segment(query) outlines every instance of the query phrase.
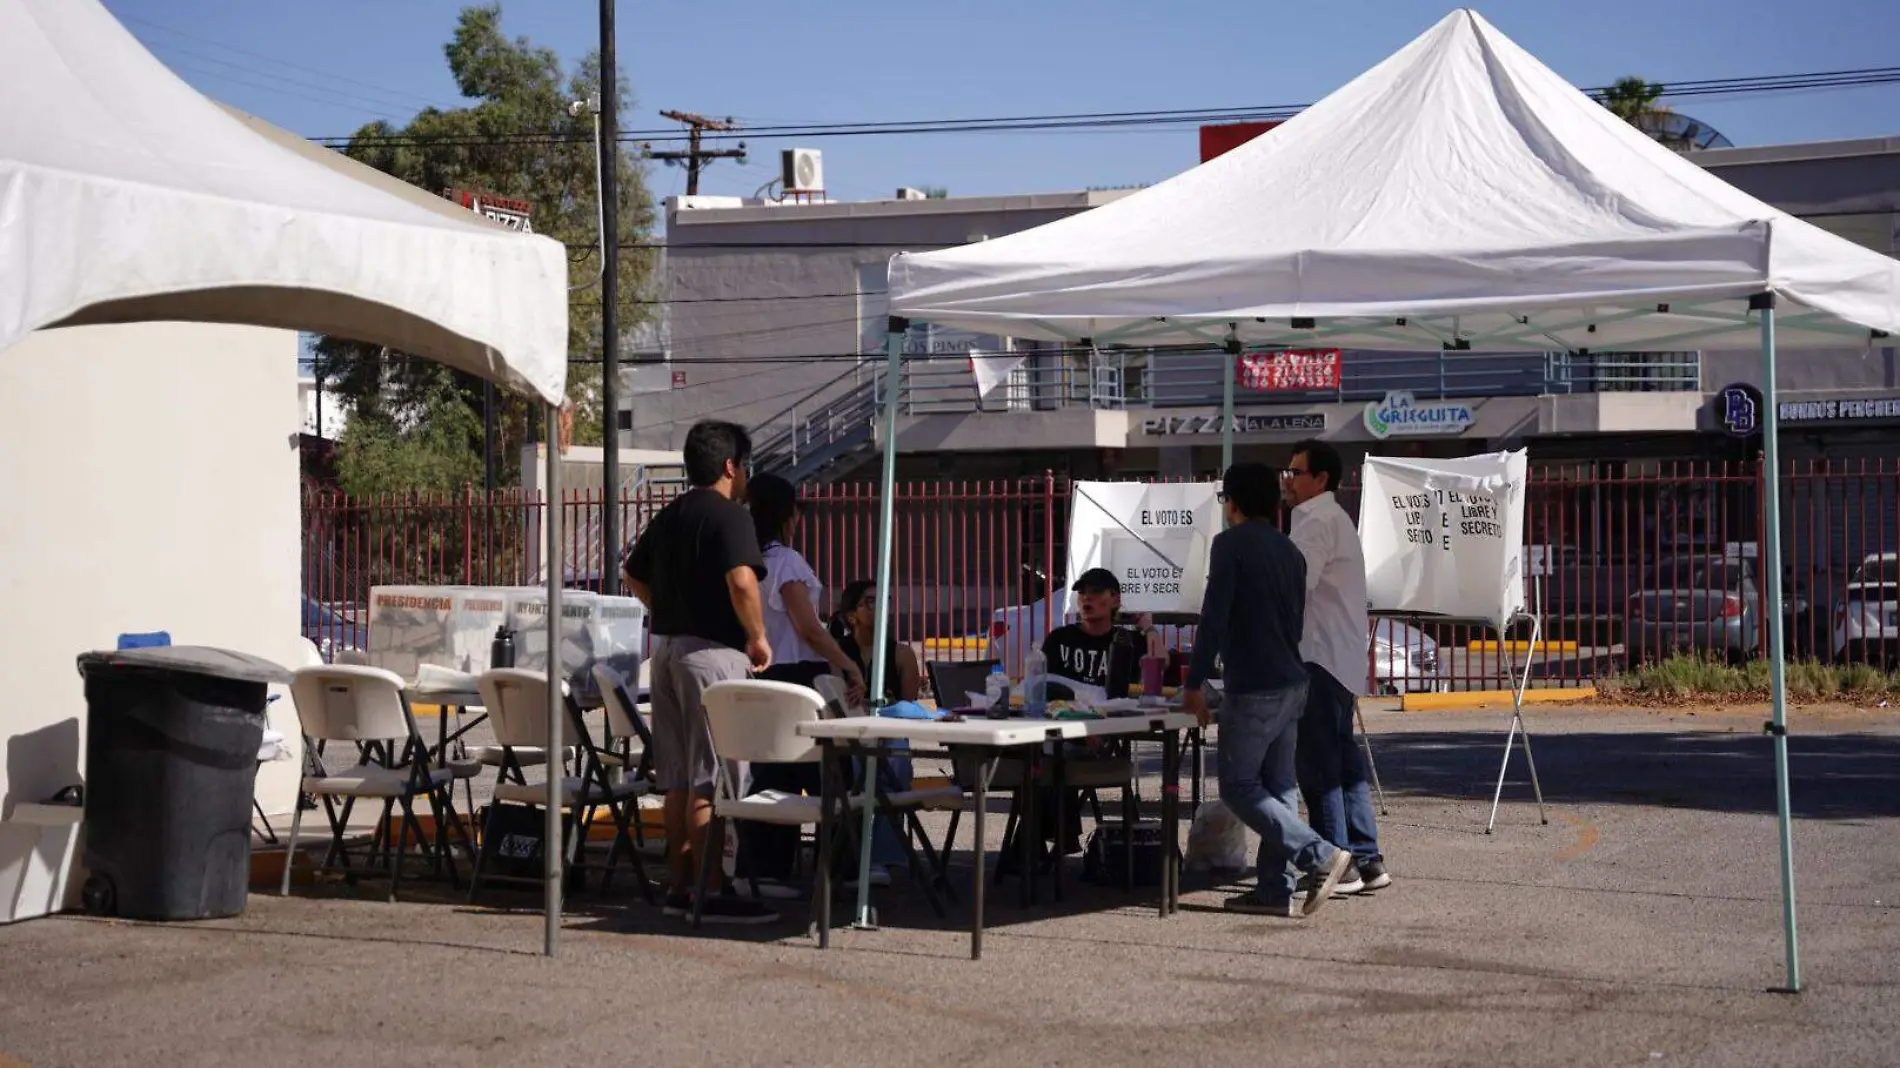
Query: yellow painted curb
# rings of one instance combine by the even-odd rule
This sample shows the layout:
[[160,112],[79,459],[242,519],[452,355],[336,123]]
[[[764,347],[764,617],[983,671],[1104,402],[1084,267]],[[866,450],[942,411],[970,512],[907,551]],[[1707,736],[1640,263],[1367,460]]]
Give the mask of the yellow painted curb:
[[[1407,693],[1400,698],[1401,711],[1438,710],[1460,710],[1512,704],[1512,693],[1507,690],[1483,690],[1440,693]],[[1594,686],[1580,687],[1535,689],[1528,690],[1523,697],[1524,704],[1545,703],[1560,703],[1593,700],[1598,695]]]
[[1530,651],[1550,653],[1568,653],[1573,654],[1579,652],[1579,644],[1575,641],[1565,640],[1529,642],[1514,640],[1503,642],[1500,650],[1500,643],[1494,640],[1475,640],[1468,643],[1467,650],[1473,653],[1522,653]]
[[971,636],[969,637],[944,637],[928,638],[922,643],[925,649],[973,650],[986,648],[988,639]]

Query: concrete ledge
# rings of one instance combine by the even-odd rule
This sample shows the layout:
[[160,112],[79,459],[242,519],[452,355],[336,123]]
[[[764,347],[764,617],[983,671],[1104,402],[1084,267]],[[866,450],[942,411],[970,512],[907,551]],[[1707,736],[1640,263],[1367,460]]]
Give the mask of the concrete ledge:
[[1508,640],[1501,643],[1495,640],[1472,640],[1467,645],[1467,651],[1474,653],[1508,653],[1517,654],[1532,652],[1574,654],[1579,651],[1579,643],[1572,640],[1541,640],[1534,643],[1518,640]]
[[[1511,705],[1512,693],[1507,690],[1484,690],[1480,691],[1457,691],[1445,693],[1409,693],[1401,696],[1400,711],[1443,710],[1462,710]],[[1563,703],[1594,700],[1598,693],[1593,685],[1579,687],[1534,689],[1527,691],[1523,698],[1524,704]]]

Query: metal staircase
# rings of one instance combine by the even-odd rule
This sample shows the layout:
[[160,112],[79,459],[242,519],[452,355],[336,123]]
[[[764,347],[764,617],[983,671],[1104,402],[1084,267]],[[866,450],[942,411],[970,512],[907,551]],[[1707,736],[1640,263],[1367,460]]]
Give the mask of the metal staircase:
[[876,450],[875,426],[880,407],[879,379],[873,375],[858,385],[846,385],[842,392],[820,404],[811,393],[755,428],[754,471],[775,473],[795,483],[829,481],[850,472],[858,462]]

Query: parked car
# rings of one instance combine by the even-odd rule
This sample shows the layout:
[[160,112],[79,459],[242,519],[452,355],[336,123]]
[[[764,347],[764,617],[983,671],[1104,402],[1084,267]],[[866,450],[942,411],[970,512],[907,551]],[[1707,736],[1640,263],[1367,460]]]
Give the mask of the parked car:
[[1627,644],[1631,660],[1639,662],[1680,653],[1718,657],[1737,663],[1754,655],[1759,648],[1760,604],[1755,557],[1736,553],[1679,557],[1662,563],[1641,590],[1630,596]]
[[[1377,620],[1372,634],[1373,691],[1390,696],[1412,692],[1442,692],[1450,687],[1443,675],[1437,642],[1416,628],[1395,619]],[[1012,677],[1021,677],[1024,660],[1049,631],[1050,598],[1035,603],[998,609],[993,614],[986,658],[1001,661]],[[1195,627],[1162,623],[1156,627],[1168,649],[1191,649]],[[1061,619],[1072,621],[1068,593],[1059,591]]]
[[302,634],[309,640],[316,644],[325,663],[333,662],[337,654],[344,652],[365,652],[368,647],[368,632],[366,627],[339,611],[304,596],[302,600]]
[[1867,556],[1845,587],[1841,602],[1835,609],[1832,651],[1836,659],[1845,662],[1893,663],[1900,652],[1900,554],[1889,552]]
[[1427,692],[1444,692],[1451,686],[1444,676],[1437,642],[1415,627],[1395,619],[1383,618],[1375,621],[1372,637],[1372,687],[1375,693],[1386,695]]

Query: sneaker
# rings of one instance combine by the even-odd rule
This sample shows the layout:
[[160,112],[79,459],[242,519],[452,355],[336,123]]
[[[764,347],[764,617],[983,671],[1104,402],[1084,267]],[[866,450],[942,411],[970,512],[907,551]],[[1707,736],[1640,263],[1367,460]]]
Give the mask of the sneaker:
[[771,879],[735,879],[732,884],[733,891],[738,897],[762,900],[795,900],[803,896],[798,888],[783,882]]
[[780,918],[778,913],[759,901],[726,896],[709,896],[701,904],[701,919],[703,923],[723,925],[759,925],[777,922]]
[[1331,897],[1343,878],[1354,866],[1353,858],[1348,851],[1335,849],[1330,859],[1324,867],[1307,873],[1301,884],[1306,893],[1301,903],[1302,914],[1310,916],[1318,911]]
[[1384,889],[1392,885],[1392,878],[1381,860],[1361,861],[1356,865],[1363,882],[1362,892],[1368,892]]
[[1226,911],[1246,914],[1293,918],[1299,918],[1304,915],[1300,901],[1273,904],[1263,901],[1250,893],[1230,897],[1223,903]]
[[[1361,893],[1366,887],[1357,868],[1350,868],[1331,892],[1331,897],[1338,898]],[[1307,894],[1307,886],[1314,882],[1320,877],[1316,874],[1310,874],[1301,878],[1299,886],[1292,894],[1295,901],[1304,900]]]
[[692,904],[692,896],[689,891],[677,890],[669,890],[664,896],[662,914],[671,917],[684,917],[690,915]]

